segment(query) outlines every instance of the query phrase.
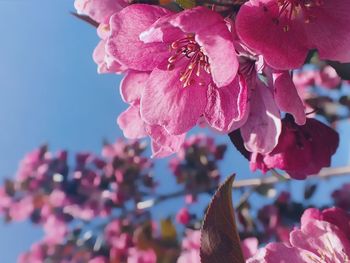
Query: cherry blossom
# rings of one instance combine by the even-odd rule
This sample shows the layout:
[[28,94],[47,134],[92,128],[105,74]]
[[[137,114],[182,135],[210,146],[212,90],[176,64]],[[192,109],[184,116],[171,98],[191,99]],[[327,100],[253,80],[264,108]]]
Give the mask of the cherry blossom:
[[345,62],[350,62],[350,53],[348,49],[350,42],[350,36],[348,33],[350,29],[349,17],[346,15],[350,9],[350,3],[346,0],[313,0],[309,1],[281,0],[250,0],[243,5],[238,13],[236,23],[236,27],[238,34],[244,43],[254,50],[263,55],[268,64],[277,69],[291,69],[300,67],[305,61],[308,51],[314,49],[318,50],[320,58]]

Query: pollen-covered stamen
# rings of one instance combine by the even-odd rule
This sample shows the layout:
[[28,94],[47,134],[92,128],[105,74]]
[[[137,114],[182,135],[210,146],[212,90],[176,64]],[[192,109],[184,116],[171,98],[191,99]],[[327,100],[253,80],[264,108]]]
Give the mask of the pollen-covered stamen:
[[[167,67],[169,71],[175,68],[175,63],[183,59],[187,59],[188,61],[185,65],[184,71],[180,74],[180,81],[183,82],[183,86],[187,87],[191,85],[195,82],[194,73],[198,78],[203,70],[210,75],[210,68],[208,58],[203,52],[202,49],[195,40],[194,34],[189,34],[183,38],[173,42],[170,47],[170,51],[174,54],[168,58],[168,63]],[[204,81],[199,81],[199,85],[204,85]]]
[[297,17],[300,18],[304,19],[304,23],[309,23],[311,19],[315,18],[310,14],[309,10],[314,7],[320,6],[323,4],[323,0],[277,0],[277,2],[279,6],[279,11],[278,18],[274,21],[278,24],[281,17],[286,18],[287,24],[283,26],[284,32],[288,32],[290,28],[289,29],[290,25],[288,23],[288,22]]

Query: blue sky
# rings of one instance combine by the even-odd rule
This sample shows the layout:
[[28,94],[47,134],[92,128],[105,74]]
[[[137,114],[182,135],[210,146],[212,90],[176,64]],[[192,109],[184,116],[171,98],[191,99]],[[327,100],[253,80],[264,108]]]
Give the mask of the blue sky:
[[[106,138],[112,141],[122,134],[115,122],[116,117],[126,106],[121,100],[118,93],[119,75],[98,75],[91,57],[93,49],[98,40],[95,29],[70,16],[69,12],[73,10],[73,0],[0,0],[0,30],[1,34],[0,49],[0,178],[11,177],[16,170],[17,164],[24,154],[41,144],[48,143],[53,150],[64,148],[74,151],[83,150],[99,151],[102,139]],[[0,223],[0,262],[9,263],[15,262],[19,253],[28,249],[33,242],[40,239],[41,230],[26,223],[18,223],[7,225]],[[251,176],[246,161],[236,153],[231,145],[226,161],[223,165],[223,174],[229,174],[234,171],[238,173],[238,179]],[[158,166],[159,179],[164,186],[162,192],[173,188],[173,178],[163,172],[167,164],[162,160]],[[343,143],[334,164],[341,165],[348,162],[349,140],[343,136]],[[333,180],[330,188],[328,183],[323,183],[322,189],[329,192],[333,187],[340,184],[342,180]],[[297,194],[304,182],[291,185]],[[350,125],[346,124],[341,127],[343,134],[348,134]],[[182,207],[183,200],[174,200],[174,207]],[[326,202],[322,190],[315,197]],[[162,208],[155,212],[157,217],[165,216]],[[228,140],[224,135],[217,138],[221,142]]]

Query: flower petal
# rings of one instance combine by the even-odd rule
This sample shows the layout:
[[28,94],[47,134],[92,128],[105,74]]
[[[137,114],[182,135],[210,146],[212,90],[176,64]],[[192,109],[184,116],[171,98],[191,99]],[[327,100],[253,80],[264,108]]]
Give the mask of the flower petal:
[[239,122],[241,126],[245,123],[240,121],[243,119],[247,112],[248,96],[248,90],[247,86],[240,83],[237,77],[231,84],[225,87],[219,88],[212,86],[212,85],[208,87],[208,100],[206,108],[204,115],[209,125],[215,129],[222,132],[230,132],[234,128],[235,129],[240,128],[235,125]]
[[169,71],[169,70],[157,68],[152,72],[148,81],[141,99],[141,115],[144,120],[150,124],[163,126],[170,134],[179,135],[185,133],[194,126],[195,126],[199,118],[204,112],[207,100],[206,95],[206,87],[194,84],[184,88],[183,84],[180,80],[180,75],[183,67],[180,65]]
[[152,157],[162,158],[170,155],[179,151],[181,147],[184,142],[186,134],[176,135],[170,135],[163,127],[156,125],[147,125],[146,128],[147,132],[150,136],[152,139],[152,153],[153,153]]
[[169,22],[174,26],[179,27],[182,31],[195,34],[195,41],[202,47],[204,54],[208,56],[212,76],[215,83],[218,87],[223,87],[229,85],[235,77],[238,69],[238,62],[234,47],[232,36],[223,18],[219,14],[204,7],[199,7],[191,9],[182,12],[172,20]]
[[139,104],[140,102],[141,96],[150,73],[144,72],[133,71],[129,71],[125,76],[121,82],[120,86],[120,90],[121,96],[123,100],[124,101],[130,104]]
[[304,28],[304,23],[293,19],[291,20],[283,16],[279,17],[279,8],[276,0],[250,0],[241,7],[236,20],[236,29],[240,38],[246,45],[264,56],[265,61],[274,68],[286,70],[299,67],[303,64],[309,49],[307,45],[307,39]]
[[293,115],[296,123],[300,125],[304,125],[306,121],[306,117],[304,104],[299,96],[295,86],[288,71],[277,72],[273,73],[274,91],[275,102],[280,110]]
[[110,20],[111,33],[107,41],[107,52],[118,61],[124,65],[132,69],[142,71],[150,71],[154,68],[168,56],[168,47],[162,43],[154,43],[146,44],[139,39],[140,34],[153,24],[156,20],[165,15],[169,14],[170,11],[163,8],[149,5],[138,4],[134,4],[125,8],[121,11],[113,15]]
[[324,0],[320,5],[311,7],[308,11],[311,18],[309,22],[304,25],[307,33],[310,45],[310,48],[316,48],[318,51],[321,59],[335,60],[342,62],[350,62],[350,48],[349,50],[350,42],[350,19],[349,15],[350,9],[350,1],[346,0]]
[[144,122],[141,118],[140,116],[140,112],[139,108],[134,106],[130,106],[127,110],[120,114],[117,120],[117,122],[119,126],[122,130],[125,137],[131,139],[137,139],[142,138],[148,135],[145,129]]
[[277,144],[280,133],[282,128],[279,111],[275,103],[272,93],[269,88],[262,83],[259,79],[256,79],[255,89],[251,91],[250,106],[250,114],[246,123],[241,129],[242,138],[244,139],[246,149],[251,152],[258,152],[264,154],[272,151]]

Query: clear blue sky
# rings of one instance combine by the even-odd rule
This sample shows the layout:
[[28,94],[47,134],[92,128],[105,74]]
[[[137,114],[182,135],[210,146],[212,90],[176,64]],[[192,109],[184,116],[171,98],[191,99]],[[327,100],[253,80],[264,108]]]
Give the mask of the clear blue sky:
[[[92,51],[98,40],[94,29],[69,15],[73,8],[73,0],[0,0],[0,126],[0,178],[11,177],[16,170],[17,164],[24,154],[43,143],[49,143],[51,149],[65,148],[73,151],[82,150],[90,150],[99,151],[102,139],[107,138],[111,141],[122,134],[115,122],[116,116],[127,106],[121,102],[118,92],[119,76],[107,75],[98,75],[91,57]],[[6,225],[0,223],[0,263],[16,263],[16,257],[20,252],[28,249],[33,242],[40,239],[41,233],[39,229],[25,223]],[[234,171],[238,173],[238,179],[250,176],[246,161],[230,147],[228,157],[223,166],[224,175]],[[164,186],[161,191],[172,189],[173,177],[163,173],[167,163],[161,160],[158,166],[159,179]],[[340,166],[348,161],[349,140],[343,136],[343,142],[335,164]],[[291,186],[298,191],[304,183],[296,183]],[[176,200],[173,207],[181,207],[183,200]],[[164,210],[160,209],[155,212],[157,217],[163,216]],[[350,125],[344,125],[342,129],[348,134]],[[228,140],[224,135],[217,139],[222,142]],[[319,198],[326,202],[322,197],[323,191],[314,198]],[[331,191],[326,182],[323,190]],[[332,187],[341,183],[338,179]]]

